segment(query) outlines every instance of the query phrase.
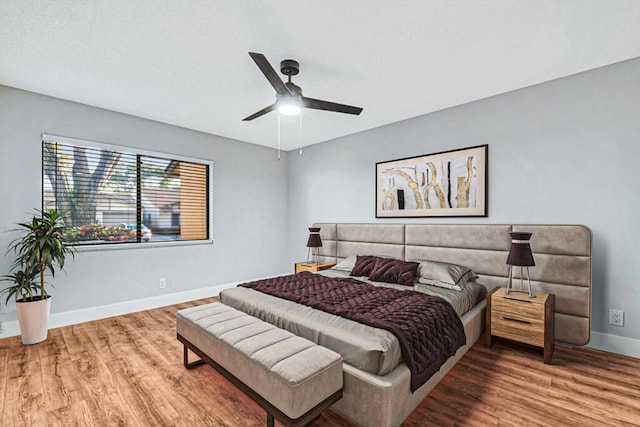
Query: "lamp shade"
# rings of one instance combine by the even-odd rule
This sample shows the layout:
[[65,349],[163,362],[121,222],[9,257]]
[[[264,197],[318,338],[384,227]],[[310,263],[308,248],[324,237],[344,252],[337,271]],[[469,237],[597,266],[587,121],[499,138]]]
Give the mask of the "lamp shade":
[[311,227],[313,228],[309,228],[310,234],[307,243],[307,247],[312,248],[318,247],[322,247],[322,241],[320,236],[320,232],[321,228]]
[[524,232],[511,232],[512,241],[506,264],[514,266],[535,266],[535,264],[529,241],[531,237],[532,233]]

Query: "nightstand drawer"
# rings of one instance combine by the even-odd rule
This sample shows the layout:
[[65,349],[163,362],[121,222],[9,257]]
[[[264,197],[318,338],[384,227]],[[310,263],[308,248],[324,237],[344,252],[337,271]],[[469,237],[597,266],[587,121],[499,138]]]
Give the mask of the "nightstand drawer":
[[491,319],[492,326],[491,331],[492,335],[517,341],[540,347],[544,347],[544,321],[525,319],[521,316],[516,315],[512,315],[508,313],[492,310]]
[[492,300],[492,316],[494,312],[498,312],[506,316],[515,318],[521,320],[544,322],[544,304],[541,304],[537,301],[525,300],[518,298],[514,298],[504,295],[496,295]]

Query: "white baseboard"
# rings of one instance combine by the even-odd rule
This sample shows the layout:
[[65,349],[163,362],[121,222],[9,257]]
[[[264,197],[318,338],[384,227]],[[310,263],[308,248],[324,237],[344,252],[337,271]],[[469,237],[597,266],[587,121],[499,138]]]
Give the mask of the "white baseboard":
[[[116,316],[185,302],[219,295],[222,290],[236,286],[240,283],[259,279],[251,279],[237,282],[223,284],[210,287],[196,289],[135,300],[71,311],[51,314],[49,320],[49,329],[71,325]],[[18,320],[4,322],[0,338],[5,338],[20,335],[20,330]]]
[[593,331],[591,331],[591,339],[587,347],[632,357],[640,358],[640,340],[631,338],[625,337]]

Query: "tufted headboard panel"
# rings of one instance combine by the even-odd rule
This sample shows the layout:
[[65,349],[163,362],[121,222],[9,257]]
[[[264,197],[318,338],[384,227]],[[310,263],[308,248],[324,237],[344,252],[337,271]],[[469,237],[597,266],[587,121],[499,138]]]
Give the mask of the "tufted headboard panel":
[[[555,336],[557,341],[577,345],[583,345],[589,342],[591,325],[591,245],[592,239],[590,229],[580,225],[521,225],[467,224],[461,225],[439,224],[372,224],[316,223],[315,227],[321,227],[321,236],[323,243],[320,253],[327,261],[340,260],[354,254],[376,255],[408,260],[430,260],[450,262],[470,267],[481,277],[477,280],[490,289],[507,284],[509,267],[506,262],[511,240],[509,231],[524,231],[533,233],[530,241],[536,265],[530,268],[532,288],[536,291],[551,293],[556,295]],[[514,268],[514,287],[519,288],[520,268]]]

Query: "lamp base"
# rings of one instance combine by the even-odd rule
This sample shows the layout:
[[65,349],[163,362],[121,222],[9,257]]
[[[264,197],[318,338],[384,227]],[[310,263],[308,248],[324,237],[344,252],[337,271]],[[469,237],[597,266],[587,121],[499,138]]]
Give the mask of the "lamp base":
[[[512,287],[513,277],[513,266],[510,267],[508,282],[505,291],[505,295],[509,295]],[[532,292],[531,288],[529,271],[529,267],[526,267],[527,274],[528,292],[528,298],[536,298],[536,295]],[[522,271],[523,267],[519,267],[521,268],[520,280],[521,278],[521,292],[525,292],[524,289],[523,276]]]
[[317,264],[319,263],[319,259],[318,248],[314,247],[313,248],[309,247],[308,249],[307,264]]

